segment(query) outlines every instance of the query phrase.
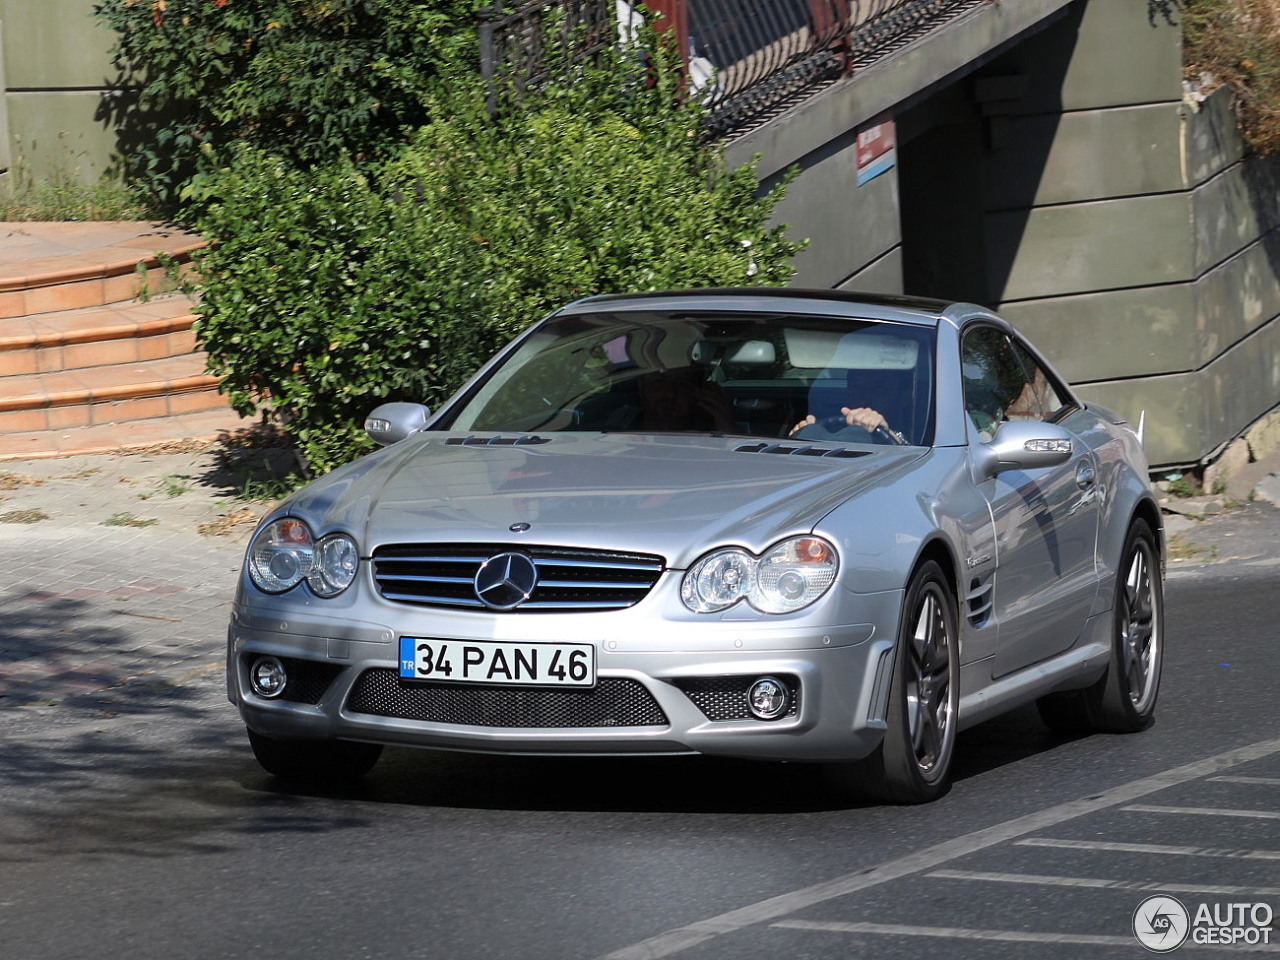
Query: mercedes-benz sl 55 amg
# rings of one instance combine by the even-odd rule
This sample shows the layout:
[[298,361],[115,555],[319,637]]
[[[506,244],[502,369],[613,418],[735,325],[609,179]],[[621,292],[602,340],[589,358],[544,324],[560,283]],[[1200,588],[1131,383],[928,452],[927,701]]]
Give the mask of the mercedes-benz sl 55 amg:
[[958,730],[1032,701],[1052,728],[1137,732],[1149,724],[1156,704],[1163,647],[1163,531],[1138,431],[1117,414],[1084,402],[1011,325],[978,305],[833,292],[742,289],[593,297],[564,307],[518,336],[437,412],[403,401],[374,409],[364,427],[384,447],[308,485],[264,517],[249,546],[229,628],[227,683],[261,765],[278,776],[357,776],[371,769],[384,745],[529,755],[703,755],[826,764],[834,781],[896,803],[930,801],[946,790]]

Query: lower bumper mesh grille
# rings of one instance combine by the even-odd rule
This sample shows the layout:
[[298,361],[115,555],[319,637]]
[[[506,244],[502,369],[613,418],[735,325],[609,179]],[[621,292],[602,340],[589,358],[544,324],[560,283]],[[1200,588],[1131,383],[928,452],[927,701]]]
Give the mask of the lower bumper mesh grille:
[[641,683],[627,678],[604,678],[591,690],[537,689],[403,682],[394,669],[377,668],[368,670],[359,677],[348,698],[346,709],[355,713],[426,722],[509,728],[570,728],[660,726],[669,724],[666,715]]

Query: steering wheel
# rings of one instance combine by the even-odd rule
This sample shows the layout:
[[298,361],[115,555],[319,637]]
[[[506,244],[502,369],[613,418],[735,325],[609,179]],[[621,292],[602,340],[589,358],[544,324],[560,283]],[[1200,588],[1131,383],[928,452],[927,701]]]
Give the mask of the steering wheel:
[[[891,431],[882,423],[873,430],[868,430],[860,424],[848,424],[843,413],[822,418],[816,423],[829,433],[841,433],[840,439],[856,442],[865,442],[886,445],[905,445],[907,442]],[[866,439],[862,440],[860,435],[865,435]]]

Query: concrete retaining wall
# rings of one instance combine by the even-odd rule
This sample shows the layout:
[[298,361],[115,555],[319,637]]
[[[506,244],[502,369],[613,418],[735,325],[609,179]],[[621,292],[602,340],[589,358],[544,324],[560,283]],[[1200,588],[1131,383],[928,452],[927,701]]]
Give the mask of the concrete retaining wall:
[[[1246,159],[1225,92],[1197,105],[1182,100],[1180,26],[1150,12],[1147,4],[1092,0],[1056,3],[1007,2],[982,6],[899,58],[892,57],[729,146],[732,160],[760,150],[765,173],[796,163],[804,170],[778,216],[813,244],[798,260],[797,284],[971,299],[997,308],[1027,332],[1086,397],[1146,423],[1148,453],[1156,466],[1206,462],[1280,402],[1280,197],[1280,163]],[[861,187],[856,187],[851,130],[886,109],[896,117],[899,165]]]

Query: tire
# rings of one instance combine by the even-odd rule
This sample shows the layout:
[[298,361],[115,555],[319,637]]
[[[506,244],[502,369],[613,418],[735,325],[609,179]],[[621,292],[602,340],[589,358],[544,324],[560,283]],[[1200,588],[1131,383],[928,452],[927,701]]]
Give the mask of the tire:
[[382,752],[382,745],[340,740],[277,740],[247,729],[248,739],[258,762],[268,773],[286,779],[309,780],[352,780],[363,776],[375,765]]
[[1050,694],[1036,702],[1042,718],[1050,728],[1062,732],[1094,732],[1133,733],[1146,729],[1153,722],[1163,660],[1164,608],[1160,562],[1150,526],[1144,520],[1135,520],[1128,531],[1117,574],[1113,607],[1111,655],[1106,673],[1092,686],[1081,690]]
[[955,596],[938,563],[928,560],[913,574],[905,596],[891,680],[891,690],[885,736],[880,746],[866,759],[857,763],[833,765],[830,771],[838,788],[883,802],[916,804],[934,801],[948,792],[957,730],[959,682],[957,607]]

